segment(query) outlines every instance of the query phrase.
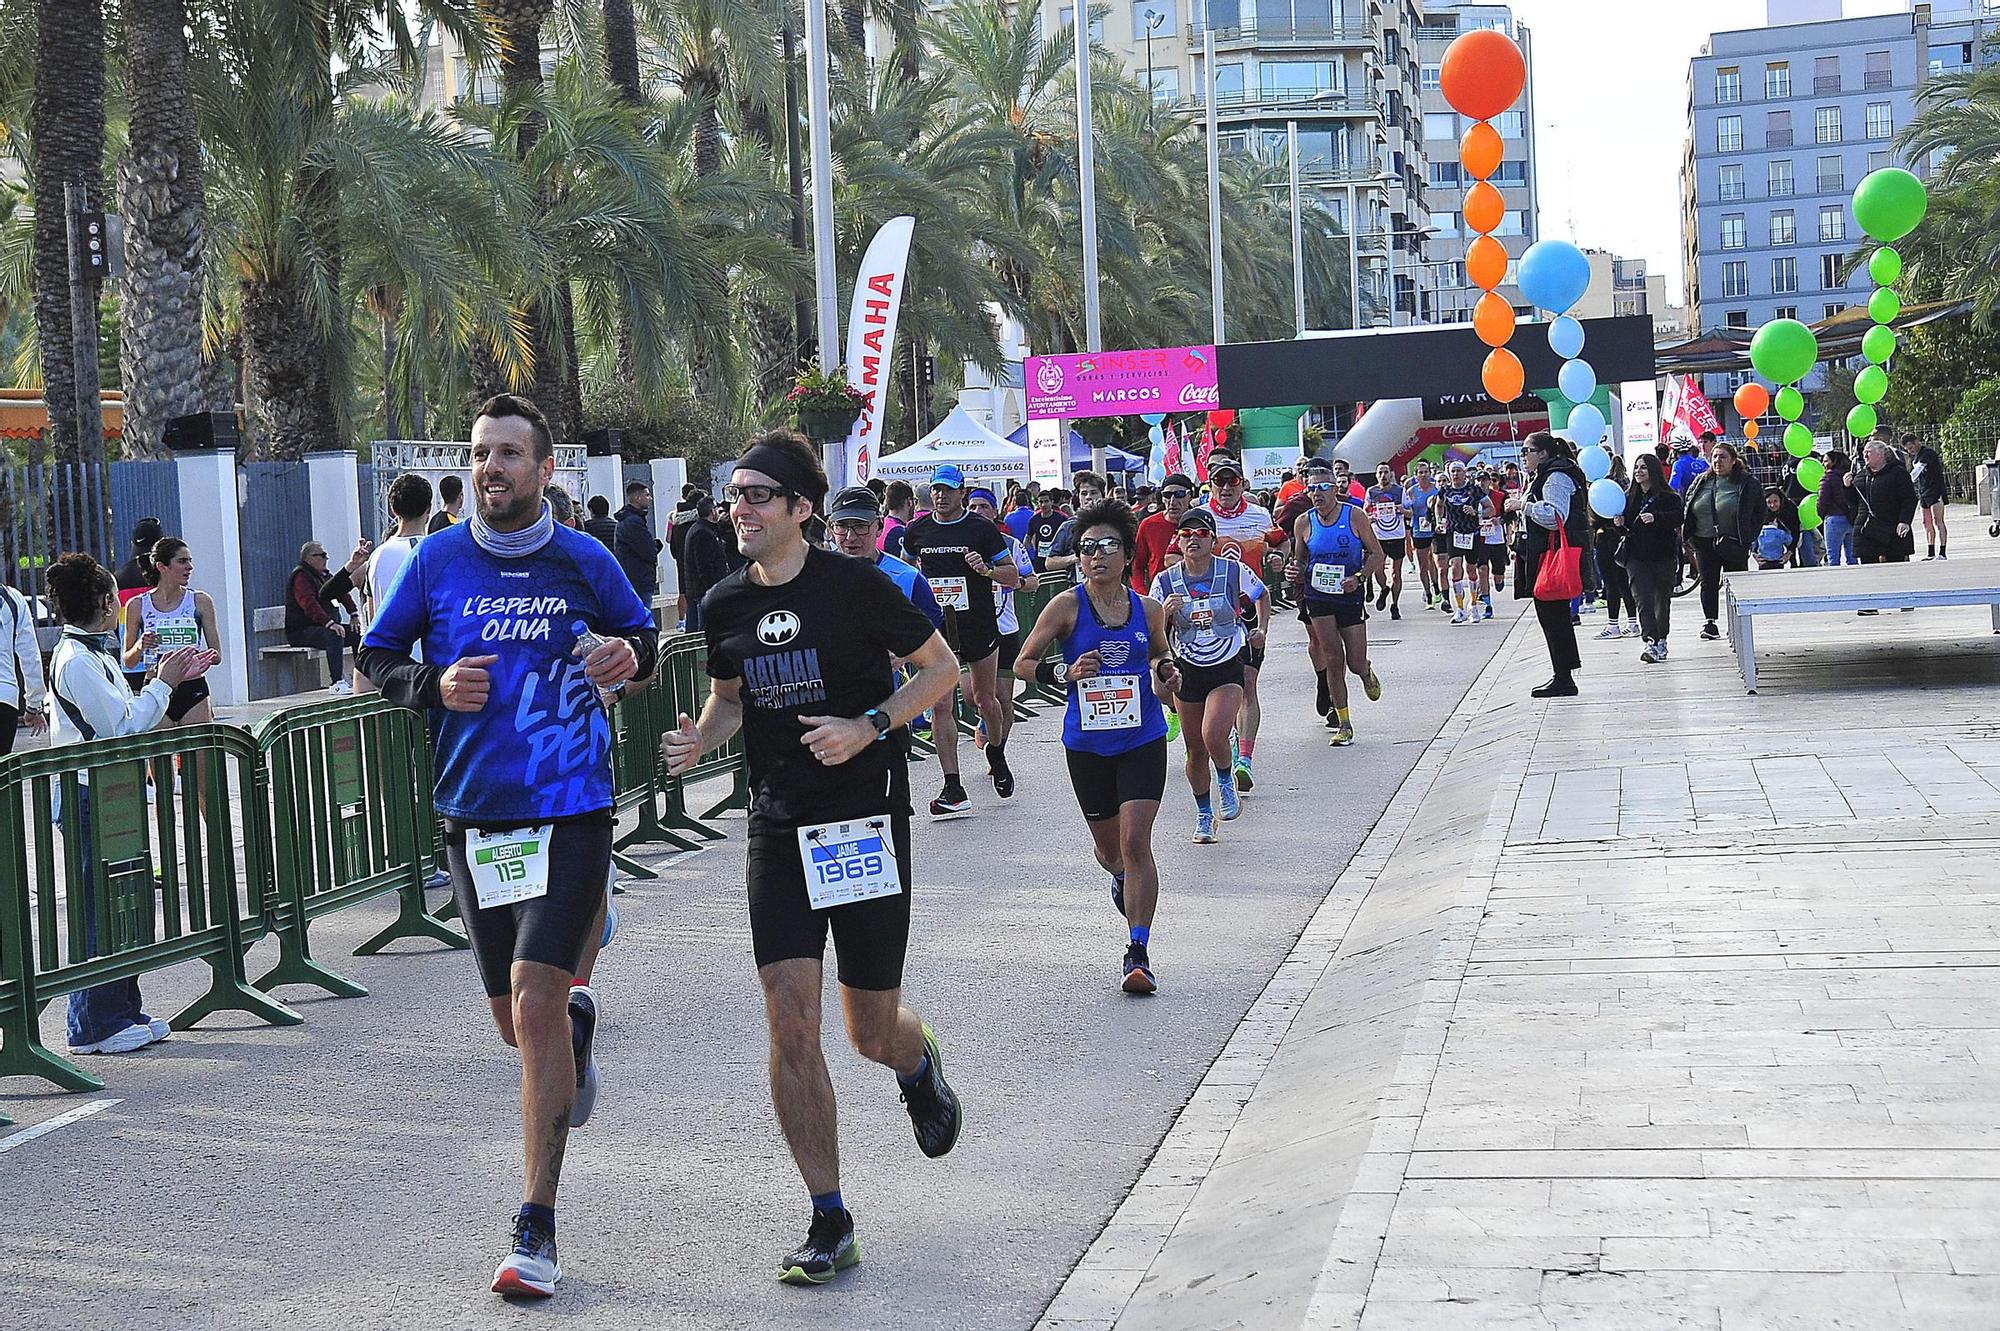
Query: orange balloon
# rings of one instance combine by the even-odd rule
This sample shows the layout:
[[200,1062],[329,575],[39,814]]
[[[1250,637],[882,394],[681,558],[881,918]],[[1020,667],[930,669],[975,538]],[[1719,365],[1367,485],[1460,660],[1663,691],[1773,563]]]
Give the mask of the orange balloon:
[[1482,367],[1482,382],[1488,396],[1503,403],[1509,403],[1519,397],[1524,387],[1524,368],[1516,355],[1504,347],[1491,350]]
[[1744,424],[1744,437],[1748,440],[1753,440],[1757,438],[1760,432],[1759,422],[1754,419],[1748,419]]
[[1758,417],[1764,414],[1770,403],[1769,391],[1762,385],[1753,381],[1741,385],[1734,395],[1734,404],[1738,413],[1747,420]]
[[1499,190],[1486,181],[1479,181],[1467,192],[1463,205],[1463,217],[1467,228],[1471,231],[1484,234],[1494,232],[1505,218],[1505,202]]
[[1503,244],[1489,235],[1482,235],[1473,241],[1466,251],[1466,268],[1469,279],[1478,288],[1490,292],[1504,281],[1509,257]]
[[1512,336],[1516,326],[1516,316],[1510,304],[1495,292],[1488,290],[1477,303],[1473,315],[1474,328],[1480,340],[1490,347],[1503,347]]
[[1440,84],[1444,97],[1455,110],[1476,120],[1489,120],[1510,108],[1523,91],[1526,77],[1525,61],[1519,47],[1503,33],[1486,28],[1463,33],[1450,44],[1441,60]]
[[1490,123],[1482,120],[1472,125],[1462,137],[1460,159],[1465,172],[1472,178],[1483,181],[1491,177],[1497,170],[1504,156],[1504,143],[1500,134]]

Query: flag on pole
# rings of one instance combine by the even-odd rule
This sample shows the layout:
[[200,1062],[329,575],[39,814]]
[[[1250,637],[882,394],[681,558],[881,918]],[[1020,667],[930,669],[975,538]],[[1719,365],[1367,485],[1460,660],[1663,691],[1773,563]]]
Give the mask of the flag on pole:
[[1687,375],[1681,401],[1688,416],[1690,431],[1697,438],[1706,433],[1722,433],[1722,425],[1710,401],[1702,391],[1695,376]]

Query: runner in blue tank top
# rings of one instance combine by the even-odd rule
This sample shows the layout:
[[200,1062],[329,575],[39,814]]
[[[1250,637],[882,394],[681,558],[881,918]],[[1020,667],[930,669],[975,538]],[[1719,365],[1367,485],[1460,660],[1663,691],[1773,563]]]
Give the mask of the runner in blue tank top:
[[1355,522],[1356,508],[1346,503],[1337,481],[1317,480],[1306,486],[1313,506],[1297,518],[1294,529],[1295,548],[1301,552],[1303,601],[1311,632],[1326,663],[1324,676],[1332,706],[1326,722],[1334,733],[1329,743],[1336,746],[1350,745],[1354,739],[1345,674],[1349,669],[1360,679],[1371,702],[1383,691],[1367,655],[1365,589],[1383,567],[1384,551],[1366,522]]
[[[1166,782],[1167,730],[1162,704],[1179,688],[1161,603],[1130,590],[1125,583],[1138,527],[1130,507],[1108,499],[1086,508],[1074,519],[1082,585],[1050,601],[1031,631],[1013,668],[1016,676],[1068,689],[1063,737],[1073,788],[1092,837],[1096,859],[1113,876],[1112,900],[1127,920],[1129,939],[1123,962],[1123,989],[1146,995],[1157,989],[1148,950],[1159,890],[1151,835]],[[1050,644],[1058,644],[1062,661],[1040,661]]]

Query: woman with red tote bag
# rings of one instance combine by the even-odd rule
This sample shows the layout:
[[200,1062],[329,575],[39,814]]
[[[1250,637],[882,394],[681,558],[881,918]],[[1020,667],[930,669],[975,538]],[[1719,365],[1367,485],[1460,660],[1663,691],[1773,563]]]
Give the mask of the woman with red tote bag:
[[1582,664],[1571,616],[1571,599],[1581,594],[1580,557],[1588,526],[1587,481],[1573,459],[1570,445],[1547,431],[1533,433],[1523,444],[1523,461],[1533,477],[1525,492],[1507,501],[1525,516],[1519,588],[1533,588],[1536,612],[1548,648],[1553,674],[1549,682],[1531,691],[1534,697],[1568,697],[1579,693],[1573,677]]

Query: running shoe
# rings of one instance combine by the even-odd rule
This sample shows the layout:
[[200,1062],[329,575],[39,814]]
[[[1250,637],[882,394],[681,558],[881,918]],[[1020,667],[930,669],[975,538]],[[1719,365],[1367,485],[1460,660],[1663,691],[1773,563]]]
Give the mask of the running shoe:
[[998,749],[989,749],[989,771],[998,797],[1004,800],[1012,797],[1015,792],[1015,780],[1004,756]]
[[1355,741],[1355,733],[1351,723],[1341,722],[1330,739],[1330,746],[1342,747],[1352,745]]
[[600,940],[600,950],[609,946],[615,936],[619,922],[618,909],[611,887],[607,885],[606,894],[605,921]]
[[1623,627],[1614,621],[1596,635],[1597,640],[1612,640],[1621,638],[1625,635]]
[[1657,664],[1663,659],[1659,653],[1657,644],[1648,642],[1638,657],[1642,663]]
[[937,1159],[950,1152],[961,1134],[965,1117],[962,1103],[944,1078],[938,1041],[927,1023],[921,1028],[928,1061],[928,1071],[915,1085],[903,1088],[901,1096],[911,1119],[917,1143],[925,1156]]
[[1462,607],[1454,611],[1452,618],[1450,622],[1456,625],[1462,625],[1468,623],[1468,617],[1466,612]]
[[353,691],[353,685],[347,680],[343,679],[334,683],[330,687],[329,692],[337,696],[350,696]]
[[1169,710],[1167,715],[1168,727],[1167,737],[1170,744],[1179,739],[1181,728],[1181,719],[1177,710]]
[[70,1045],[67,1050],[73,1055],[102,1054],[121,1054],[135,1051],[155,1042],[156,1038],[151,1024],[133,1023],[101,1041],[83,1045]]
[[1192,838],[1192,844],[1212,844],[1216,842],[1215,817],[1213,810],[1203,810],[1197,809],[1196,828]]
[[1392,620],[1400,620],[1401,616],[1399,604],[1391,604],[1390,611]]
[[1718,640],[1721,636],[1715,622],[1709,621],[1702,628],[1699,635],[1702,640]]
[[1379,678],[1371,665],[1363,679],[1364,692],[1370,701],[1378,701],[1382,695],[1383,689]]
[[513,1222],[511,1251],[496,1270],[491,1291],[508,1297],[545,1298],[552,1295],[561,1277],[554,1231],[524,1215],[517,1214]]
[[939,796],[930,802],[930,813],[935,818],[970,812],[971,806],[969,797],[959,780],[949,780],[945,784]]
[[1483,601],[1483,619],[1490,620],[1494,618],[1494,610],[1490,599]]
[[1228,781],[1217,781],[1220,817],[1224,821],[1233,821],[1240,815],[1241,805],[1233,779]]
[[1156,992],[1157,987],[1146,948],[1137,943],[1129,943],[1123,959],[1123,978],[1122,987],[1125,992],[1137,995],[1149,995]]
[[861,1260],[851,1213],[844,1209],[825,1211],[815,1209],[806,1239],[797,1249],[782,1259],[778,1278],[781,1282],[797,1285],[815,1285],[827,1283],[840,1271],[853,1267]]
[[1658,660],[1665,661],[1668,656],[1668,645],[1663,639],[1654,643]]
[[1255,785],[1252,768],[1252,760],[1248,756],[1238,755],[1232,768],[1233,782],[1239,793],[1247,793],[1255,789]]
[[575,1090],[569,1116],[570,1127],[583,1127],[590,1118],[601,1087],[601,1075],[594,1054],[594,1037],[600,1014],[597,996],[588,985],[572,985],[567,1006],[571,1021],[576,1070]]
[[1637,621],[1631,621],[1626,627],[1624,631],[1624,636],[1628,638],[1642,636],[1642,631],[1641,627]]
[[172,1033],[170,1023],[165,1019],[147,1016],[141,1013],[142,1020],[151,1033],[153,1043],[168,1039]]
[[1564,681],[1557,678],[1531,690],[1531,697],[1540,698],[1569,697],[1579,696],[1579,690],[1573,681]]
[[1379,591],[1376,601],[1376,609],[1381,610],[1387,608],[1389,593],[1388,589],[1384,588]]

